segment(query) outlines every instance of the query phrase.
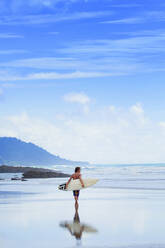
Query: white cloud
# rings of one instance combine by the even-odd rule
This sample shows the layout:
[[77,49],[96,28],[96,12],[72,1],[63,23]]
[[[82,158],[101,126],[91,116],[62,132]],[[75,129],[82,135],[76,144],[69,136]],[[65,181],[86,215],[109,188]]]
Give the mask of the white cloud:
[[[146,30],[136,37],[131,37],[119,39],[105,40],[88,40],[81,42],[72,43],[68,45],[64,43],[64,48],[56,51],[60,54],[60,57],[43,57],[22,59],[0,63],[1,68],[0,75],[0,81],[14,81],[37,80],[52,80],[63,79],[86,78],[96,78],[126,75],[130,75],[145,72],[149,73],[153,71],[163,71],[164,69],[161,57],[165,50],[164,42],[165,40],[164,30],[156,30],[151,32]],[[28,52],[23,50],[1,50],[0,54],[6,54],[23,53]],[[26,68],[29,70],[20,70],[20,68]],[[152,61],[152,57],[157,59]],[[95,57],[99,57],[96,61]]]
[[[101,57],[97,62],[92,56],[92,51],[89,51],[88,58],[80,53],[78,56],[74,56],[64,57],[49,57],[35,58],[23,59],[6,62],[0,63],[0,66],[4,68],[9,68],[13,70],[13,68],[28,68],[32,70],[37,69],[43,70],[43,73],[31,74],[30,76],[36,77],[36,75],[39,77],[43,77],[43,75],[47,78],[52,78],[63,77],[99,77],[116,76],[120,75],[129,74],[138,69],[139,65],[134,61],[133,61],[127,57],[125,59],[120,56],[115,57],[113,54],[109,58],[105,57]],[[19,76],[18,74],[18,80],[25,80],[29,78],[29,75]],[[59,71],[64,70],[65,72],[60,74],[56,72],[52,73],[50,70]],[[100,51],[96,51],[95,55],[97,52],[99,57]],[[72,73],[65,73],[67,71]],[[84,70],[82,73],[82,67]],[[49,71],[47,74],[47,68]],[[4,69],[2,73],[4,74]],[[9,76],[11,74],[6,74]],[[104,55],[104,51],[102,55]],[[11,77],[12,79],[12,72]],[[108,50],[107,53],[108,55]]]
[[142,5],[140,4],[135,4],[129,3],[131,4],[119,4],[113,5],[115,4],[111,5],[111,7],[118,8],[131,8],[142,7]]
[[9,12],[9,11],[13,13],[17,13],[21,12],[22,9],[26,8],[26,12],[31,12],[34,8],[38,11],[42,10],[43,9],[53,9],[57,8],[59,3],[61,3],[63,4],[63,8],[68,5],[76,2],[80,0],[77,0],[40,0],[25,0],[27,1],[21,0],[12,0],[8,1],[4,0],[1,0],[0,4],[1,10],[1,12]]
[[[137,37],[132,37],[108,40],[89,40],[77,43],[70,44],[69,46],[61,49],[60,52],[71,57],[78,56],[86,68],[94,69],[96,71],[100,71],[118,73],[132,74],[136,73],[158,71],[164,69],[163,64],[161,59],[162,53],[165,53],[165,48],[164,44],[165,38],[164,31],[155,31],[149,35],[143,34]],[[96,56],[100,59],[94,60]],[[156,64],[154,60],[156,56]],[[76,66],[80,66],[79,62]]]
[[115,112],[116,111],[116,107],[112,105],[111,105],[108,107],[110,112]]
[[[164,41],[165,43],[165,31],[159,29],[157,30],[146,30],[134,33],[134,34],[127,32],[128,38],[122,38],[99,40],[88,40],[69,43],[63,43],[63,48],[51,51],[51,56],[47,57],[44,57],[20,59],[0,63],[0,68],[4,67],[0,76],[1,80],[34,80],[57,79],[80,78],[104,77],[126,75],[145,72],[160,71],[164,71],[164,66],[161,57],[165,50]],[[0,54],[23,53],[27,51],[17,50],[1,50]],[[5,71],[8,67],[8,71],[5,77]],[[29,70],[22,70],[22,68],[26,68]],[[22,75],[18,74],[22,71]],[[58,53],[59,56],[54,56]],[[95,60],[96,57],[100,59]],[[10,69],[11,73],[8,73]]]
[[82,105],[89,103],[90,101],[90,99],[86,94],[82,93],[68,93],[70,94],[66,94],[64,97],[64,99],[66,102],[77,103],[84,104]]
[[3,38],[1,39],[6,39],[19,38],[24,38],[24,36],[16,34],[4,33],[0,33],[0,39]]
[[165,122],[161,122],[159,123],[160,127],[161,127],[165,129]]
[[15,115],[7,117],[7,121],[8,120],[14,124],[16,125],[20,122],[22,124],[26,124],[27,122],[28,120],[29,122],[29,118],[26,112],[25,112],[20,115],[19,116]]
[[[27,113],[18,114],[13,116],[0,117],[0,136],[14,136],[24,140],[33,142],[45,148],[49,151],[60,156],[74,160],[86,160],[98,163],[138,163],[165,162],[165,156],[164,150],[165,142],[165,126],[164,122],[158,124],[146,117],[146,113],[142,113],[141,108],[137,103],[128,109],[112,107],[113,113],[109,112],[109,107],[101,109],[96,109],[89,114],[91,115],[82,115],[79,113],[76,117],[72,115],[68,116],[63,115],[62,118],[55,118],[54,121],[48,121],[28,115]],[[133,108],[133,112],[129,110]]]
[[134,113],[140,115],[138,114],[143,114],[144,112],[144,111],[140,103],[136,103],[135,105],[131,106],[130,111]]
[[143,18],[138,17],[135,17],[131,18],[127,18],[115,20],[104,21],[100,23],[104,24],[134,24],[143,23],[144,22]]
[[76,54],[87,56],[88,59],[92,54],[103,55],[109,55],[109,56],[108,60],[110,58],[114,59],[116,55],[117,56],[121,57],[119,58],[125,59],[128,57],[129,61],[131,59],[131,55],[133,55],[133,57],[136,53],[140,53],[143,55],[148,53],[151,55],[160,52],[165,52],[165,48],[164,43],[165,39],[164,32],[158,36],[156,32],[155,31],[155,35],[145,36],[141,35],[140,37],[133,37],[116,39],[110,40],[112,39],[96,40],[88,40],[84,42],[76,43],[77,44],[74,43],[68,47],[64,48],[59,51],[62,53],[67,53],[71,55],[72,53],[72,56]]
[[67,21],[74,21],[83,19],[87,19],[100,18],[106,16],[108,16],[112,14],[112,12],[102,11],[98,11],[96,12],[76,12],[69,14],[71,13],[59,14],[41,14],[31,15],[27,15],[21,16],[23,15],[14,16],[10,16],[0,17],[0,25],[35,25],[49,23],[53,23]]
[[85,78],[89,78],[106,77],[118,75],[122,75],[122,73],[115,73],[97,72],[88,72],[90,71],[84,72],[78,71],[70,73],[63,73],[49,72],[45,72],[35,73],[24,75],[13,74],[9,72],[1,71],[0,72],[0,81],[15,81],[34,80],[45,80],[68,79]]
[[16,49],[12,49],[14,50],[0,50],[0,54],[3,55],[17,54],[18,54],[21,53],[19,54],[26,53],[28,52],[26,50]]
[[[35,58],[21,59],[8,62],[0,63],[0,66],[6,67],[21,68],[47,69],[73,69],[78,68],[81,66],[83,66],[83,60],[82,62],[77,60],[77,59],[70,57],[56,57],[50,56],[52,57],[43,57]],[[79,64],[78,65],[78,66],[75,65]]]
[[65,95],[63,96],[65,97],[63,97],[66,102],[75,103],[81,104],[82,105],[82,109],[85,114],[88,114],[90,110],[89,108],[89,104],[91,100],[86,94],[82,93],[69,93]]
[[134,17],[129,17],[121,19],[117,19],[109,20],[101,22],[101,23],[106,24],[136,24],[150,22],[161,22],[163,21],[164,23],[165,19],[164,12],[162,11],[148,11],[141,13],[141,14]]

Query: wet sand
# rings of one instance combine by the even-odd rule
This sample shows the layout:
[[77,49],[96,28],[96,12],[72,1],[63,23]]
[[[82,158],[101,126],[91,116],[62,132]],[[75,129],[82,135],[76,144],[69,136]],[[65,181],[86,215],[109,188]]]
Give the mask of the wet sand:
[[[97,188],[91,188],[81,191],[79,203],[79,219],[75,228],[75,212],[72,192],[63,192],[57,190],[57,185],[62,182],[62,178],[55,181],[51,179],[31,180],[27,182],[2,182],[0,185],[0,218],[1,222],[0,229],[0,243],[2,248],[42,248],[71,247],[118,247],[123,248],[127,247],[142,248],[160,248],[165,247],[165,237],[164,233],[165,227],[165,194],[164,190],[148,190]],[[82,232],[78,235],[76,232]]]

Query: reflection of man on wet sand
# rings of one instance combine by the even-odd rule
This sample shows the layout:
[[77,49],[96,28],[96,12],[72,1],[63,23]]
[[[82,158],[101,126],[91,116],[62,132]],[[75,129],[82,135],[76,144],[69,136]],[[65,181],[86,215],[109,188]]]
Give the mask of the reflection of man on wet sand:
[[68,221],[62,222],[61,221],[60,226],[67,229],[72,236],[74,236],[79,243],[76,243],[80,245],[80,240],[81,242],[83,232],[90,233],[97,233],[97,230],[91,226],[88,225],[80,222],[79,213],[78,215],[78,210],[76,210],[75,213],[73,220],[74,221]]
[[82,225],[81,226],[79,215],[77,210],[76,209],[75,215],[73,220],[73,224],[72,226],[68,223],[65,224],[65,226],[69,231],[71,235],[75,236],[76,240],[81,240],[82,234],[84,230],[84,227],[86,226]]

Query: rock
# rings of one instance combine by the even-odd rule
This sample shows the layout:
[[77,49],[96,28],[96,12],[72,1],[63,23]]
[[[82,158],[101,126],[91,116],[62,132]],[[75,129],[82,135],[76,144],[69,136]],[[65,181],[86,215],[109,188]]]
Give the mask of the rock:
[[24,173],[30,170],[33,171],[33,170],[38,171],[51,171],[53,170],[47,169],[34,167],[30,167],[16,166],[18,167],[14,166],[1,165],[0,168],[0,173]]
[[[59,172],[54,171],[49,169],[42,168],[30,167],[18,167],[10,166],[2,165],[4,166],[0,166],[0,173],[24,173],[22,179],[26,178],[50,178],[65,177],[69,177],[70,175]],[[21,180],[21,178],[15,176],[10,180]]]
[[70,175],[59,172],[51,171],[36,171],[32,170],[34,171],[28,171],[23,174],[23,178],[54,178],[65,177],[69,177]]
[[28,181],[26,179],[17,177],[13,177],[15,178],[11,178],[11,180],[20,181]]
[[15,178],[11,178],[11,180],[21,180],[21,178],[17,177],[13,177]]

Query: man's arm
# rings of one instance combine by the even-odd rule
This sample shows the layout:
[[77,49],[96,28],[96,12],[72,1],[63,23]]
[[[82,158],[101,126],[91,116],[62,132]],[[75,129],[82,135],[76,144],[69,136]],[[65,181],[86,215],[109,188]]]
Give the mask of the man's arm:
[[80,175],[79,179],[81,183],[82,187],[84,187],[84,183],[81,177],[81,175]]
[[70,182],[72,178],[72,176],[71,176],[66,184],[66,189],[68,186],[68,185]]

